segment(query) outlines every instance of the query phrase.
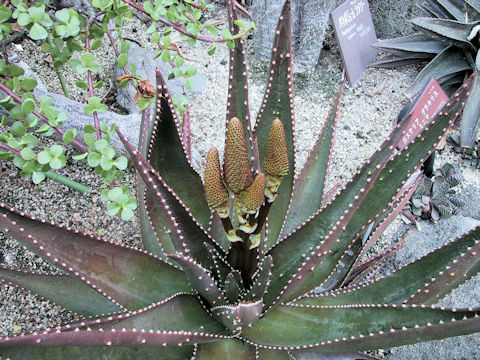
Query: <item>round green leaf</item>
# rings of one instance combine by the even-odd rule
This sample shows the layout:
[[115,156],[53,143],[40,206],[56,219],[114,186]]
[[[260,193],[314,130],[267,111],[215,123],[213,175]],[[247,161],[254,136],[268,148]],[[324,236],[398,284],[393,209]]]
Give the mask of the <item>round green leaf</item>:
[[47,164],[50,162],[51,158],[50,154],[46,151],[41,151],[37,156],[37,160],[40,164],[45,165],[43,164]]
[[125,221],[129,220],[134,216],[134,212],[131,209],[127,208],[123,207],[125,208],[122,208],[121,215],[122,220],[126,220]]
[[32,40],[39,40],[46,39],[48,35],[48,33],[45,28],[38,24],[39,23],[34,23],[34,24],[30,30],[29,35]]
[[70,129],[63,134],[63,139],[64,143],[68,144],[72,142],[76,135],[76,130],[77,129],[74,128]]
[[34,90],[37,85],[37,80],[34,78],[26,78],[22,80],[22,85],[26,90],[30,91]]
[[27,99],[22,103],[21,108],[21,110],[26,114],[28,114],[32,112],[35,108],[35,102],[31,99]]
[[23,159],[28,161],[31,160],[35,159],[35,153],[31,148],[27,147],[24,148],[20,151],[22,152],[20,152]]
[[128,58],[126,54],[125,53],[121,53],[118,57],[117,62],[117,67],[120,68],[121,68],[127,65],[128,61]]
[[32,181],[36,184],[38,184],[42,182],[45,178],[45,174],[42,172],[35,172],[35,170],[32,174]]
[[101,155],[99,153],[95,152],[91,152],[88,156],[87,160],[89,165],[90,166],[95,168],[96,167],[100,164],[101,159]]
[[65,164],[67,162],[63,160],[62,157],[54,157],[49,163],[50,167],[55,170],[61,169]]
[[128,165],[128,161],[126,157],[122,156],[115,160],[114,164],[116,168],[120,170],[124,170],[126,169]]
[[10,128],[10,133],[15,137],[19,137],[23,135],[24,135],[26,130],[24,125],[23,122],[19,121],[14,122]]

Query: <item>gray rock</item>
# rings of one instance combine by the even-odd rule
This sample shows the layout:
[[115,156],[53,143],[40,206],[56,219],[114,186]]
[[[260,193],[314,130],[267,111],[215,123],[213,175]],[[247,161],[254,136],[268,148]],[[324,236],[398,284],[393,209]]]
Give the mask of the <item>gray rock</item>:
[[[397,265],[404,265],[438,248],[452,239],[470,230],[480,224],[480,220],[457,215],[447,219],[443,219],[436,224],[425,222],[421,223],[422,231],[413,234],[395,256]],[[478,347],[480,340],[480,334],[451,338],[440,341],[433,341],[391,349],[391,354],[385,359],[392,360],[427,359],[445,360],[480,359],[480,351]],[[477,275],[445,297],[439,304],[448,307],[461,307],[478,306],[478,300],[480,296],[480,276]]]
[[[45,86],[36,73],[31,70],[23,61],[18,64],[24,69],[27,77],[37,78],[38,84],[34,92],[35,96],[39,97],[45,94],[52,98],[54,107],[60,111],[66,112],[68,116],[67,120],[62,124],[61,129],[65,131],[72,128],[77,128],[77,139],[83,139],[83,127],[88,124],[93,124],[93,119],[91,115],[84,114],[84,110],[85,104],[80,103],[69,99],[62,95],[49,92],[48,93]],[[104,121],[109,125],[114,123],[127,138],[132,145],[137,146],[141,119],[141,113],[137,113],[128,115],[122,115],[109,111],[99,115],[100,121]],[[124,147],[117,136],[113,136],[113,144],[120,153],[125,153]],[[9,114],[0,106],[0,116],[4,114]],[[4,98],[6,94],[0,91],[0,98]]]
[[[154,59],[155,52],[144,49],[139,46],[134,42],[130,42],[130,48],[128,52],[128,58],[130,63],[134,64],[138,76],[155,84],[155,69],[158,68],[166,80],[172,68],[169,64],[163,62],[160,58]],[[130,83],[126,88],[120,89],[117,85],[117,103],[130,113],[140,112],[134,101],[136,90]],[[176,78],[171,80],[167,80],[168,88],[173,96],[179,98],[183,93],[183,87],[187,81],[183,78]],[[202,74],[197,73],[196,75],[190,78],[194,89],[186,91],[187,97],[191,95],[202,91],[206,84],[206,77]],[[124,75],[123,71],[115,66],[114,73],[115,78]]]

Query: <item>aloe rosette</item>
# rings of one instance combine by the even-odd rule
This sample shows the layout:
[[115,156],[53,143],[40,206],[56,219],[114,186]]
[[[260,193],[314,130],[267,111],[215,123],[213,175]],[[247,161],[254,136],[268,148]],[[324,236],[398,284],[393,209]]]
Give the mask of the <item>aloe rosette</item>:
[[[208,153],[204,183],[189,161],[189,152],[182,139],[190,137],[183,134],[163,77],[158,73],[156,113],[152,120],[144,115],[140,144],[137,150],[119,133],[138,171],[138,200],[144,251],[103,241],[74,230],[52,224],[16,211],[5,204],[0,204],[0,226],[4,231],[63,271],[63,275],[44,275],[0,266],[0,280],[31,290],[83,316],[83,320],[43,331],[0,339],[0,354],[15,359],[133,359],[137,358],[186,359],[297,359],[317,357],[324,353],[336,353],[355,358],[368,358],[357,352],[477,332],[480,328],[480,308],[448,309],[434,305],[439,299],[479,271],[480,227],[390,275],[373,281],[364,279],[365,274],[383,263],[397,247],[359,263],[359,258],[404,206],[419,183],[406,181],[420,166],[462,110],[476,75],[458,90],[423,132],[398,153],[395,146],[405,129],[398,126],[347,185],[334,197],[325,196],[324,186],[343,89],[337,95],[318,139],[303,169],[295,176],[295,153],[291,59],[291,27],[290,2],[286,1],[277,27],[266,94],[255,127],[251,127],[247,95],[246,65],[242,39],[236,39],[235,49],[231,50],[227,116],[227,131],[223,162],[214,147]],[[236,33],[234,6],[228,2],[231,33]]]
[[[397,38],[378,41],[374,47],[389,54],[372,65],[385,68],[428,62],[413,82],[406,94],[410,97],[416,96],[433,76],[448,93],[455,91],[458,86],[463,83],[468,76],[480,68],[480,2],[476,0],[425,0],[417,5],[425,16],[412,19],[411,22],[418,33]],[[480,121],[480,84],[477,78],[474,84],[460,123],[461,130],[460,145],[465,148],[471,148],[477,137]]]

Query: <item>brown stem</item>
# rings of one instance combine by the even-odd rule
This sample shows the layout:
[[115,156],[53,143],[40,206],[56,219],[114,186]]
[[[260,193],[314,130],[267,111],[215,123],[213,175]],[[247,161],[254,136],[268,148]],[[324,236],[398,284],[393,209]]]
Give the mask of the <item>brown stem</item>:
[[[93,20],[93,18],[92,18],[87,21],[86,29],[85,32],[86,32],[85,39],[85,51],[87,52],[91,52],[90,47],[89,30]],[[89,98],[95,97],[93,85],[92,72],[89,70],[87,70],[87,81],[89,94]],[[94,125],[97,131],[97,140],[101,140],[101,135],[100,124],[97,112],[96,111],[92,113],[94,120]]]

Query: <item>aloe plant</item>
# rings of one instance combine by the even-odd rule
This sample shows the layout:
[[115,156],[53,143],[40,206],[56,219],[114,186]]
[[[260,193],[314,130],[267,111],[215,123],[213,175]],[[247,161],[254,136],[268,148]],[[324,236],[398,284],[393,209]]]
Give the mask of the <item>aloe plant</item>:
[[[426,84],[433,77],[449,92],[454,90],[467,79],[470,74],[478,70],[480,66],[479,52],[480,48],[480,2],[476,0],[457,0],[453,1],[433,0],[426,0],[417,5],[426,16],[412,19],[412,24],[420,33],[392,39],[378,41],[374,47],[389,54],[372,65],[376,67],[394,67],[425,62],[429,62],[418,75],[407,92],[409,97],[414,97]],[[466,105],[461,121],[461,134],[460,145],[465,148],[470,148],[476,139],[480,121],[480,81],[475,80],[471,95]]]
[[[231,50],[225,152],[222,166],[216,148],[208,153],[204,184],[189,162],[189,154],[184,146],[177,116],[162,75],[158,73],[156,114],[151,122],[147,114],[143,119],[140,145],[137,150],[119,133],[143,181],[138,181],[138,201],[144,251],[110,243],[18,212],[4,204],[0,204],[0,228],[63,271],[64,275],[46,275],[0,266],[0,279],[33,291],[85,317],[79,322],[28,334],[0,339],[0,354],[15,359],[128,359],[145,358],[178,359],[278,359],[318,357],[321,353],[338,353],[365,359],[357,352],[471,333],[480,330],[480,309],[448,309],[434,305],[440,298],[479,271],[480,227],[388,276],[374,281],[362,281],[362,275],[383,262],[394,249],[361,263],[359,258],[386,226],[402,209],[416,187],[405,179],[415,172],[462,110],[476,75],[457,92],[425,130],[400,152],[396,153],[396,145],[405,129],[398,126],[340,193],[322,205],[323,187],[330,157],[342,91],[336,97],[321,133],[304,167],[295,179],[295,153],[291,59],[291,8],[287,0],[279,21],[273,46],[270,75],[265,97],[254,129],[250,125],[247,94],[246,65],[242,39],[237,39],[235,49]],[[231,32],[236,33],[234,2],[228,2]]]

